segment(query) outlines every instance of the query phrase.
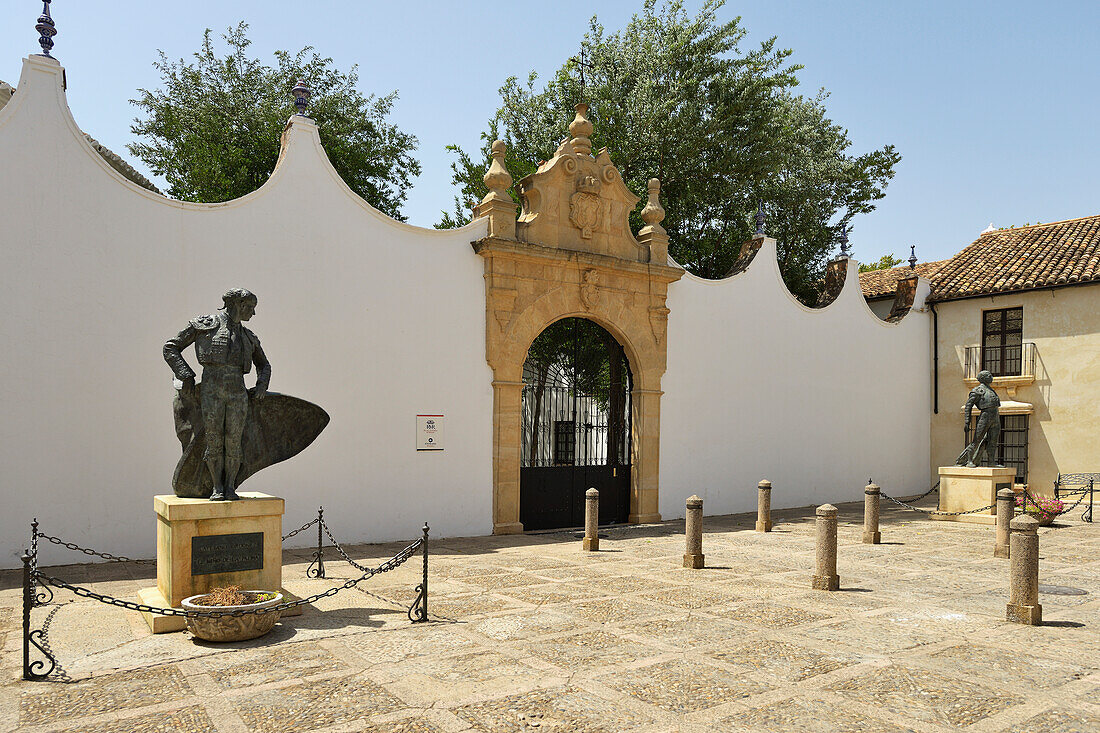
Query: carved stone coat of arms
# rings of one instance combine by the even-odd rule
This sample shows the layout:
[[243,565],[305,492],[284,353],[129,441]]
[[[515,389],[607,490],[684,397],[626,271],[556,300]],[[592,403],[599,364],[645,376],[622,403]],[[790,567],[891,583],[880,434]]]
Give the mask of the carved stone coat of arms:
[[593,176],[585,176],[577,182],[577,189],[570,199],[570,221],[580,230],[583,239],[588,239],[592,237],[593,230],[597,225],[600,206],[599,187],[599,180]]

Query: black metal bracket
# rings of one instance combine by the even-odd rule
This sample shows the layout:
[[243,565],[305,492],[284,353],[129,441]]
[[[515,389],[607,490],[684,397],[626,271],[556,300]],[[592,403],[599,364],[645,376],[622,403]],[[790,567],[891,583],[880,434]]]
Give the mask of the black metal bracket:
[[[35,587],[37,576],[31,569],[32,556],[25,550],[22,556],[23,566],[23,679],[30,681],[39,681],[47,678],[57,667],[57,660],[46,647],[42,630],[31,630],[30,616],[36,600]],[[33,645],[48,661],[36,660],[32,662],[30,658],[30,650]]]
[[423,535],[422,540],[422,556],[423,560],[422,581],[415,589],[417,595],[408,611],[408,616],[413,623],[428,622],[428,545],[429,527],[426,521],[422,528]]
[[323,559],[323,506],[318,508],[317,531],[317,547],[312,560],[306,571],[306,576],[316,578],[322,579],[326,577]]
[[33,606],[42,606],[51,603],[54,599],[54,594],[51,587],[39,583],[37,573],[37,548],[39,535],[37,518],[35,517],[32,522],[31,527],[31,539],[30,552],[31,558]]

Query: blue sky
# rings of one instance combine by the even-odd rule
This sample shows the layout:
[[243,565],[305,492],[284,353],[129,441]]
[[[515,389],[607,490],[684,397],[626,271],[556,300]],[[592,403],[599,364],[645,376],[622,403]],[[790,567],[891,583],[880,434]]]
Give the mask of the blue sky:
[[[906,258],[913,243],[921,260],[942,259],[964,247],[989,223],[1006,226],[1100,214],[1100,43],[1100,2],[796,2],[755,0],[729,3],[720,11],[723,20],[740,15],[752,45],[774,34],[805,68],[801,74],[803,94],[827,88],[829,115],[848,129],[857,153],[892,142],[904,157],[878,211],[854,220],[854,256],[866,262],[888,252]],[[245,19],[257,55],[270,62],[272,51],[312,45],[343,69],[358,63],[363,92],[400,91],[393,120],[418,137],[423,170],[404,206],[411,223],[429,227],[452,202],[447,143],[473,148],[499,100],[497,90],[506,77],[536,71],[544,77],[575,52],[593,13],[611,30],[623,26],[642,1],[530,3],[394,2],[293,3],[280,0],[194,0],[184,3],[132,3],[55,0],[51,9],[59,29],[54,54],[67,69],[69,103],[81,128],[146,172],[125,150],[136,109],[127,103],[137,89],[159,84],[152,62],[161,48],[173,59],[195,52],[205,27],[220,31]],[[42,5],[31,0],[0,0],[0,79],[16,85],[23,56],[38,51],[34,24]],[[698,0],[687,1],[690,12],[700,7]]]

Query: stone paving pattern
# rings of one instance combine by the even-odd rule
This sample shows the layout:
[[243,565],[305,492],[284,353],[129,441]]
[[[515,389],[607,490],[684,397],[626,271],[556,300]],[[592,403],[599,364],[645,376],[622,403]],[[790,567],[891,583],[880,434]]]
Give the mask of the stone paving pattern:
[[[1087,595],[1041,595],[1045,626],[1029,627],[1004,622],[1009,562],[993,558],[993,527],[941,522],[883,504],[881,546],[861,545],[862,504],[841,505],[838,568],[841,592],[810,591],[814,561],[812,508],[773,512],[774,532],[754,533],[755,514],[704,518],[706,570],[682,569],[683,521],[603,530],[600,553],[584,553],[571,532],[431,541],[429,624],[411,625],[404,612],[420,573],[419,559],[316,604],[299,617],[283,619],[265,639],[219,646],[194,641],[187,632],[152,636],[138,614],[59,592],[55,603],[32,613],[36,628],[52,613],[48,639],[63,665],[63,674],[42,683],[21,682],[20,574],[0,572],[0,731],[263,733],[278,731],[391,731],[450,733],[477,731],[729,731],[902,732],[1100,731],[1100,527],[1068,518],[1040,531],[1040,583],[1086,589]],[[150,566],[125,564],[52,567],[50,574],[128,599],[153,582]],[[357,575],[326,552],[328,579],[306,579],[309,550],[285,551],[285,587],[304,597]],[[347,547],[359,563],[378,564],[400,549],[400,543]]]

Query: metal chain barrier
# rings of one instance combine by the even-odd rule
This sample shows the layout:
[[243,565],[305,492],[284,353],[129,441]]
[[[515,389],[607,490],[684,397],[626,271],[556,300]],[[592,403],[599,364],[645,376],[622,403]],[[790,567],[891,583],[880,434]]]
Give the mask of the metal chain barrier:
[[323,598],[330,597],[375,575],[391,571],[409,559],[424,543],[424,539],[418,539],[390,559],[375,568],[364,568],[361,576],[349,580],[342,584],[315,595],[265,608],[231,611],[190,611],[172,608],[160,608],[121,599],[68,583],[69,582],[38,572],[38,578],[53,586],[67,589],[76,595],[128,610],[159,615],[192,618],[216,618],[266,614],[312,603]]
[[[137,560],[123,556],[119,556],[82,547],[71,542],[67,542],[55,537],[39,532],[37,536],[52,543],[66,548],[72,550],[77,551],[89,556],[97,557],[114,562],[132,562],[140,564],[154,564],[156,561],[149,559],[139,559]],[[36,559],[34,564],[37,565]]]
[[[930,510],[909,504],[897,499],[885,492],[879,492],[883,499],[888,499],[894,503],[914,511],[926,514],[934,514],[938,516],[960,516],[966,514],[975,514],[979,512],[984,512],[993,508],[994,504],[992,504],[964,512],[943,512],[936,510]],[[1024,498],[1023,511],[1027,512],[1027,502],[1031,502],[1041,512],[1043,507],[1031,492],[1024,488]],[[1081,502],[1085,500],[1086,494],[1082,493],[1075,502],[1061,511],[1054,514],[1054,516],[1060,516],[1073,512]],[[925,492],[911,501],[919,501],[937,489],[939,485],[938,480],[933,488]]]
[[361,571],[366,569],[351,558],[341,546],[333,535],[325,522],[321,518],[320,523],[322,528],[334,547],[344,560],[357,569]]
[[[417,597],[407,613],[413,623],[427,621],[428,567],[428,524],[424,524],[421,537],[375,568],[368,568],[354,562],[343,550],[325,525],[320,511],[318,517],[283,538],[291,537],[317,523],[319,538],[322,527],[346,560],[362,572],[360,576],[308,597],[263,608],[228,611],[194,611],[172,608],[163,608],[121,599],[85,588],[45,574],[38,569],[37,540],[41,537],[61,546],[89,555],[117,562],[132,561],[127,558],[82,547],[39,532],[36,519],[32,524],[31,551],[23,553],[23,680],[43,680],[60,669],[60,681],[71,681],[47,641],[49,629],[60,605],[51,610],[46,618],[42,629],[31,629],[30,616],[32,608],[47,603],[39,592],[39,588],[49,593],[50,601],[54,597],[50,586],[67,589],[78,596],[128,610],[164,616],[191,618],[217,618],[267,614],[314,603],[352,587],[376,575],[394,570],[408,560],[417,550],[421,550],[423,559],[422,582],[416,588]],[[43,654],[47,661],[31,661],[30,652],[32,647]]]
[[[986,511],[992,509],[995,505],[989,505],[982,507],[965,511],[947,512],[936,509],[923,509],[902,501],[880,491],[880,495],[885,498],[898,505],[911,510],[927,514],[941,516],[959,516]],[[926,497],[938,489],[940,483],[938,480],[928,491],[910,501],[918,501]]]
[[318,522],[318,518],[314,518],[300,527],[294,530],[287,534],[282,536],[282,541],[286,541],[287,539],[291,538],[312,526]]

